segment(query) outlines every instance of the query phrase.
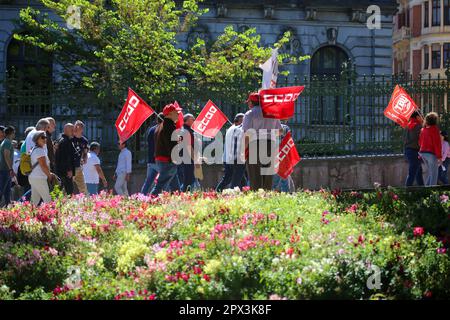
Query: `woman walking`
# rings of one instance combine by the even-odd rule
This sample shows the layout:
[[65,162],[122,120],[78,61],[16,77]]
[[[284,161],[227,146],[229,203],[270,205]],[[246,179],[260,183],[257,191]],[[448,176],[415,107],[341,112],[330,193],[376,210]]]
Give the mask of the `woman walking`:
[[39,205],[41,200],[45,203],[50,202],[51,199],[48,182],[53,180],[55,178],[54,174],[50,172],[50,161],[47,154],[47,150],[45,149],[47,137],[45,131],[37,131],[32,138],[35,145],[31,152],[31,159],[32,171],[29,176],[29,180],[31,187],[31,201],[33,205]]
[[426,186],[432,186],[437,185],[438,175],[438,170],[440,163],[442,159],[442,146],[440,132],[437,126],[438,120],[438,115],[432,111],[431,113],[427,114],[425,118],[425,124],[421,131],[419,139],[420,150],[419,153],[420,156],[423,160],[427,168],[427,173]]
[[439,168],[439,180],[443,185],[447,185],[449,184],[448,177],[448,170],[450,162],[450,146],[449,142],[448,133],[445,131],[441,131],[442,147],[442,164]]

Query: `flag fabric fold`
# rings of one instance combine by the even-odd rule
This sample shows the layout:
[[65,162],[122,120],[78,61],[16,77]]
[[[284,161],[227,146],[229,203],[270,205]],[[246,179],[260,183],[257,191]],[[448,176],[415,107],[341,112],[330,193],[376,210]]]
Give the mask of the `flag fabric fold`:
[[283,179],[287,179],[292,172],[293,172],[294,168],[301,159],[296,148],[295,144],[290,131],[283,139],[280,145],[279,152],[276,161],[275,165],[275,169],[278,175]]
[[384,115],[404,128],[406,128],[408,124],[409,120],[411,116],[414,111],[418,110],[418,107],[414,101],[404,89],[398,85],[394,89],[392,96],[388,105],[384,112]]
[[192,129],[199,134],[206,137],[210,138],[214,138],[226,122],[229,121],[225,114],[210,100],[209,100],[192,125]]
[[273,49],[272,52],[272,56],[263,64],[259,66],[263,71],[262,89],[266,89],[275,88],[277,83],[278,71],[278,49]]
[[267,89],[259,91],[261,109],[265,118],[282,119],[288,119],[294,116],[295,107],[295,103],[300,95],[303,91],[305,87],[303,86],[295,86],[291,87],[284,87],[271,89]]
[[119,140],[123,142],[127,141],[155,111],[142,99],[130,88],[128,90],[128,95],[127,99],[119,116],[116,121],[115,125],[119,136]]

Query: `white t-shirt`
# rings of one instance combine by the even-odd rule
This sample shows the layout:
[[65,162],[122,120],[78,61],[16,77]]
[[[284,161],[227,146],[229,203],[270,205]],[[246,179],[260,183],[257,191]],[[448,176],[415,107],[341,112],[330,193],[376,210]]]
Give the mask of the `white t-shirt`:
[[[50,163],[49,159],[47,155],[47,150],[39,147],[32,150],[31,157],[31,164],[32,166],[36,164],[37,163],[39,158],[44,157],[45,157],[46,161],[48,167],[50,167]],[[29,175],[30,178],[42,178],[47,179],[46,175],[39,164],[38,164]]]
[[[37,131],[36,129],[32,129],[34,130],[30,131],[25,140],[26,150],[27,153],[29,154],[31,151],[36,145],[33,141],[33,137],[34,135]],[[44,145],[44,149],[47,150],[47,145]]]
[[99,182],[99,176],[97,171],[95,167],[96,165],[100,165],[100,160],[96,154],[95,152],[89,152],[87,156],[87,160],[86,164],[83,165],[83,171],[85,182],[85,183],[90,184],[98,184]]
[[13,165],[13,169],[16,175],[18,174],[18,171],[20,163],[20,152],[18,150],[14,150],[14,156]]

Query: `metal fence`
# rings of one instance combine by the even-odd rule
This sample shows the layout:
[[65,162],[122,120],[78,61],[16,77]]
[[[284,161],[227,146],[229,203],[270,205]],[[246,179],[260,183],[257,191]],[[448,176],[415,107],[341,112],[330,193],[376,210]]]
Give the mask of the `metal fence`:
[[[305,89],[297,102],[295,116],[288,122],[302,157],[379,154],[393,154],[402,152],[402,129],[384,116],[383,112],[388,103],[394,87],[398,84],[405,88],[420,106],[423,112],[435,111],[442,115],[443,119],[442,127],[450,126],[449,108],[450,102],[450,78],[435,78],[417,79],[389,76],[363,76],[359,77],[344,74],[338,78],[327,78],[279,79],[278,86],[305,85]],[[14,125],[17,129],[17,140],[23,139],[23,133],[26,127],[34,125],[39,118],[46,116],[53,116],[57,122],[57,134],[61,133],[64,123],[72,122],[80,118],[86,125],[85,134],[90,141],[100,141],[103,147],[103,158],[106,163],[114,163],[117,155],[117,135],[114,123],[123,105],[124,97],[111,97],[99,99],[94,91],[56,89],[36,91],[15,89],[0,93],[0,123]],[[229,98],[229,92],[216,92],[186,87],[170,97],[179,101],[185,111],[197,114],[200,108],[210,99],[216,103],[231,120],[236,112],[244,112],[248,109],[245,103]],[[130,142],[130,148],[133,152],[135,162],[145,163],[146,155],[145,132],[154,120],[147,120]],[[151,106],[158,110],[162,106],[155,106],[149,101]],[[244,96],[249,88],[243,88]]]

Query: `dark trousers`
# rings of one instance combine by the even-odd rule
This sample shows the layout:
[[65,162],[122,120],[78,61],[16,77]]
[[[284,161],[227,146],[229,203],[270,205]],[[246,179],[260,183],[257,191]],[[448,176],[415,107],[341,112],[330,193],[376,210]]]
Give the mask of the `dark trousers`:
[[11,201],[11,178],[10,174],[8,170],[1,170],[0,173],[0,203],[2,199],[3,196],[5,206],[9,205]]
[[[445,160],[439,168],[438,179],[443,185],[448,185],[449,183],[448,174],[448,170],[450,162],[450,158],[446,158]],[[445,171],[441,168],[444,167],[445,169]]]
[[408,170],[408,175],[406,181],[406,186],[412,186],[414,183],[414,181],[417,181],[417,185],[422,186],[424,185],[423,175],[421,163],[419,159],[419,157],[418,150],[413,149],[409,148],[405,148],[405,156],[408,162],[409,167]]
[[[268,190],[272,190],[273,175],[262,174],[262,169],[271,167],[270,166],[275,160],[272,154],[271,146],[273,141],[269,140],[265,140],[263,144],[261,140],[256,140],[249,143],[249,152],[252,153],[257,152],[256,160],[257,159],[255,164],[248,162],[247,167],[250,183],[251,190],[256,190],[261,189]],[[272,161],[267,164],[263,164],[260,158],[260,151],[261,147],[265,149],[265,154],[269,157],[273,158]],[[248,161],[252,161],[252,156],[250,153]]]
[[182,176],[181,191],[184,192],[189,191],[187,190],[192,190],[194,186],[195,180],[194,170],[195,168],[194,164],[184,164],[184,163],[180,165],[182,170]]
[[68,178],[67,175],[67,173],[58,173],[59,178],[60,176],[61,182],[67,195],[72,195],[74,192],[74,186],[72,178]]
[[222,178],[216,188],[216,192],[220,192],[228,187],[233,188],[238,187],[242,188],[246,184],[245,173],[245,164],[224,164],[224,174]]
[[159,175],[156,183],[151,192],[152,195],[156,196],[161,193],[165,191],[167,192],[172,191],[172,181],[177,178],[177,165],[171,162],[166,162],[156,161],[156,163]]

